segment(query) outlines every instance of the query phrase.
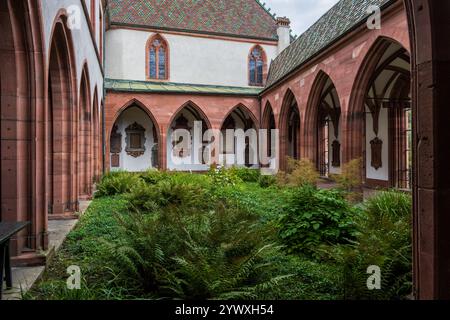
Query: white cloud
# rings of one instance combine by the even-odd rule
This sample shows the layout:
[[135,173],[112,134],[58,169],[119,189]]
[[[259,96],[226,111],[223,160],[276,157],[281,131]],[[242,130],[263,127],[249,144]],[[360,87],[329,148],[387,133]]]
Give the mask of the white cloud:
[[277,16],[287,16],[291,21],[291,26],[293,34],[299,35],[305,31],[327,11],[340,0],[262,0],[262,2],[266,2],[266,8],[271,8],[271,12],[277,14]]

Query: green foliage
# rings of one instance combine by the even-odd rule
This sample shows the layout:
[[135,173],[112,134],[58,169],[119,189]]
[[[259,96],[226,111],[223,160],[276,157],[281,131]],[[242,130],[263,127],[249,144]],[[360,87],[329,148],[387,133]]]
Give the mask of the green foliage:
[[313,163],[307,159],[296,160],[291,158],[288,158],[287,172],[280,171],[277,175],[277,181],[280,186],[295,186],[312,185],[316,185],[317,181],[319,178],[319,174],[315,167]]
[[[337,264],[320,261],[320,262],[293,255],[276,256],[272,261],[272,268],[276,268],[281,274],[291,274],[292,276],[285,281],[282,287],[275,288],[270,295],[274,298],[284,300],[331,300],[342,299],[343,292],[341,268]],[[267,268],[267,272],[272,272],[271,268]]]
[[216,187],[231,186],[235,186],[243,182],[241,178],[237,175],[236,170],[233,170],[222,167],[218,169],[213,166],[212,166],[209,171],[208,175],[211,179],[212,183],[212,185]]
[[234,175],[238,177],[244,182],[258,182],[261,175],[259,169],[253,169],[245,167],[238,167],[234,166],[229,169],[228,170]]
[[[81,218],[75,229],[70,232],[62,247],[50,264],[43,277],[43,281],[38,282],[23,298],[25,299],[68,300],[125,299],[133,298],[132,288],[125,286],[115,286],[111,284],[115,281],[110,271],[110,266],[106,263],[107,259],[106,251],[108,246],[104,244],[117,241],[120,230],[118,223],[112,212],[127,212],[127,203],[122,196],[96,198],[87,211]],[[82,274],[81,290],[68,290],[66,283],[68,275],[66,271],[67,267],[73,265],[80,266]]]
[[151,169],[141,174],[141,176],[142,180],[147,184],[152,185],[156,184],[161,181],[168,179],[170,175],[171,174],[165,171],[162,171]]
[[277,181],[275,176],[269,175],[260,175],[258,182],[260,187],[263,188],[267,188],[276,184]]
[[358,158],[354,159],[343,165],[342,169],[342,173],[338,175],[333,175],[332,178],[338,183],[340,187],[347,191],[360,191],[362,184],[361,170],[362,170],[362,158]]
[[181,183],[173,179],[167,179],[151,185],[141,184],[136,185],[127,196],[126,198],[129,202],[129,207],[135,211],[144,212],[152,212],[169,207],[184,207],[202,209],[209,205],[207,193],[201,186],[187,182]]
[[[350,299],[401,299],[411,293],[412,269],[411,259],[412,255],[411,242],[411,211],[412,205],[410,195],[395,191],[386,191],[378,194],[366,202],[360,215],[355,217],[358,230],[356,240],[353,244],[336,247],[333,252],[334,257],[343,269],[344,278],[345,298]],[[372,265],[381,267],[381,290],[368,291],[366,284],[367,278],[367,268]]]
[[262,269],[268,266],[268,258],[278,254],[278,248],[268,243],[272,231],[258,222],[258,216],[236,208],[228,208],[219,204],[215,210],[204,212],[186,207],[169,207],[154,214],[133,213],[128,216],[120,216],[120,222],[123,228],[120,245],[110,247],[110,256],[116,268],[114,272],[119,275],[118,282],[132,283],[144,292],[167,298],[186,299],[245,299],[261,298],[261,291],[267,292],[279,285],[286,276],[280,275],[260,276]]
[[[99,185],[99,193],[75,229],[71,232],[41,281],[24,299],[156,299],[160,298],[209,299],[395,299],[404,297],[411,290],[410,196],[396,192],[384,192],[355,208],[350,207],[340,190],[319,190],[312,185],[314,178],[305,183],[293,178],[292,172],[306,172],[299,166],[291,166],[288,177],[292,183],[273,185],[275,177],[260,176],[253,182],[242,182],[256,178],[255,170],[237,168],[214,170],[207,174],[150,171],[139,174],[117,172],[106,175]],[[65,284],[67,277],[66,268],[71,265],[80,265],[83,274],[82,289],[78,291],[67,290]],[[382,273],[382,291],[367,291],[367,268],[371,265],[380,265]],[[287,250],[278,250],[281,243]]]
[[280,217],[279,222],[280,227],[279,236],[281,240],[287,247],[290,252],[302,253],[316,256],[318,246],[322,244],[332,244],[345,243],[353,234],[354,228],[350,218],[352,210],[340,192],[335,190],[319,190],[309,185],[305,185],[295,189],[288,200],[283,213]]
[[132,187],[141,182],[140,177],[136,174],[123,171],[114,171],[116,172],[111,172],[103,176],[100,182],[97,186],[97,190],[94,197],[100,197],[117,195],[126,193],[130,191]]

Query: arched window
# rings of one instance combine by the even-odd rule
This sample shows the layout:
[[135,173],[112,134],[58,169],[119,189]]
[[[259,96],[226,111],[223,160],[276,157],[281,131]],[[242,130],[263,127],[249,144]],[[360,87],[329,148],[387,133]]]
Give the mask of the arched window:
[[264,82],[265,62],[266,59],[264,50],[259,45],[255,45],[250,52],[249,57],[249,66],[248,64],[249,72],[249,85],[256,86],[263,86]]
[[166,41],[159,35],[156,35],[149,39],[147,46],[147,80],[168,80],[168,46]]

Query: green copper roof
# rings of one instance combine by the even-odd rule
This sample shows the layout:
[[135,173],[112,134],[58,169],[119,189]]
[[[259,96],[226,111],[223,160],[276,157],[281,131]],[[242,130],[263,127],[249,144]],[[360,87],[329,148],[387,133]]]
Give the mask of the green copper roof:
[[129,25],[167,30],[189,31],[203,33],[235,36],[249,38],[273,40],[278,40],[276,22],[274,17],[259,1],[253,0],[109,0],[109,12],[110,20],[113,25]]
[[137,81],[127,80],[105,79],[105,88],[110,91],[127,92],[161,93],[178,93],[201,94],[237,95],[250,96],[258,96],[263,88],[243,87],[222,86],[206,85],[186,84],[166,82]]
[[312,26],[300,36],[273,61],[270,67],[269,74],[266,87],[270,87],[315,56],[334,42],[360,24],[365,22],[369,15],[367,11],[370,6],[376,5],[382,8],[395,2],[395,0],[341,0],[325,14]]

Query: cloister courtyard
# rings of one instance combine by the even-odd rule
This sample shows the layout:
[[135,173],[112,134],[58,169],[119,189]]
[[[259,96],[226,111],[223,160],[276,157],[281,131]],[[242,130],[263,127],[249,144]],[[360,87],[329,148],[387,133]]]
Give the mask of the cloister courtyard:
[[[188,299],[275,300],[409,299],[412,291],[411,194],[395,191],[380,191],[372,194],[363,202],[363,191],[352,167],[346,169],[346,179],[333,183],[321,181],[313,165],[307,161],[298,162],[291,160],[288,172],[272,176],[261,175],[258,170],[241,168],[221,169],[212,168],[208,174],[198,174],[152,171],[136,174],[119,171],[105,176],[97,186],[94,199],[74,230],[68,234],[67,239],[40,281],[25,295],[24,299],[96,299]],[[67,287],[67,266],[79,266],[82,275],[79,291]],[[371,266],[378,266],[383,272],[382,283],[367,281],[371,274],[366,271]]]
[[41,300],[217,300],[381,300],[450,299],[449,147],[450,51],[450,2],[430,0],[339,0],[299,36],[293,35],[290,17],[278,16],[259,0],[48,0],[0,0],[1,180],[0,240],[1,280],[6,299]]

